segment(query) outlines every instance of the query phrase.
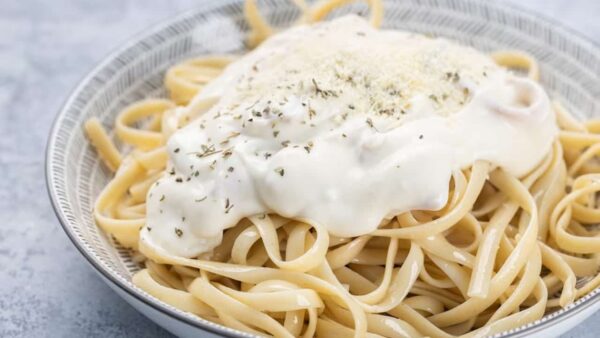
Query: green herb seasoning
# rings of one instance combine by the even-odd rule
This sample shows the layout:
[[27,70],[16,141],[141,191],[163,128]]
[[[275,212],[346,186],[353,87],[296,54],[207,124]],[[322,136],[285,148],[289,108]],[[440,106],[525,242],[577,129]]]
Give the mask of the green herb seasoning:
[[182,237],[183,233],[182,229],[175,227],[174,231],[177,237]]
[[228,214],[229,212],[234,206],[235,205],[231,204],[229,198],[226,198],[225,207],[225,214]]

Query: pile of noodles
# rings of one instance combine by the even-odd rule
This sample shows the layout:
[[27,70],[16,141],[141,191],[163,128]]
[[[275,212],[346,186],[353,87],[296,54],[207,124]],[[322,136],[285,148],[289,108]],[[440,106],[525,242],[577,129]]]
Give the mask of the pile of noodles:
[[[150,186],[162,175],[168,160],[165,144],[170,135],[195,117],[189,113],[176,117],[174,107],[185,105],[233,60],[234,56],[207,56],[183,62],[169,69],[165,82],[171,98],[144,100],[124,109],[117,117],[114,128],[120,141],[134,148],[125,156],[119,152],[97,119],[90,119],[85,126],[89,138],[106,165],[116,173],[95,202],[94,215],[98,225],[124,246],[136,249],[145,268],[133,276],[134,284],[165,303],[219,324],[258,335],[320,337],[483,336],[511,329],[540,318],[546,313],[567,305],[596,288],[600,282],[599,267],[600,238],[593,225],[600,221],[600,208],[595,194],[600,190],[600,167],[596,158],[600,151],[600,122],[582,123],[573,118],[556,102],[553,107],[561,131],[551,150],[533,171],[522,178],[516,178],[486,162],[475,162],[471,168],[453,173],[447,206],[438,211],[408,211],[382,224],[377,231],[351,239],[329,236],[323,225],[271,215],[249,217],[224,232],[222,244],[211,253],[195,259],[176,257],[139,241],[139,231],[145,224],[145,199]],[[245,10],[251,30],[249,45],[255,46],[275,31],[260,15],[254,1],[246,1]],[[521,52],[500,52],[492,55],[499,65],[526,70],[536,81],[540,75],[534,59]],[[295,1],[304,10],[300,22],[314,22],[323,18],[333,9],[350,1],[328,0],[309,7],[302,1]],[[381,1],[368,1],[373,25],[379,25],[382,17]]]

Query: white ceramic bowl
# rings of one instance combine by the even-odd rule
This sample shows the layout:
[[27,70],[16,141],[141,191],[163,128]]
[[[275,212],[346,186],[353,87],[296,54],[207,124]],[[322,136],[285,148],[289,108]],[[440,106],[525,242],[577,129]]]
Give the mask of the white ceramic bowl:
[[[243,39],[247,28],[243,18],[241,0],[203,1],[202,6],[149,29],[109,56],[79,84],[58,114],[48,142],[46,169],[48,190],[57,215],[66,233],[109,286],[141,312],[174,334],[181,336],[222,336],[243,337],[251,335],[217,325],[164,304],[133,285],[130,277],[140,267],[130,259],[130,251],[118,246],[95,226],[91,212],[93,201],[112,175],[101,166],[96,154],[83,134],[82,123],[94,115],[110,127],[117,112],[126,105],[142,98],[165,95],[162,82],[165,69],[186,58],[209,53],[240,52],[244,49]],[[575,114],[585,118],[600,113],[600,48],[559,24],[524,11],[493,2],[464,0],[399,0],[385,2],[384,27],[408,30],[451,38],[485,51],[510,48],[528,51],[539,59],[543,84],[553,97],[561,99]],[[559,335],[580,322],[600,308],[600,288],[569,306],[528,325],[497,335],[503,337],[549,337]],[[260,3],[264,13],[275,25],[287,27],[299,13],[290,2],[273,0]],[[365,11],[365,5],[356,4],[337,11],[333,15]]]

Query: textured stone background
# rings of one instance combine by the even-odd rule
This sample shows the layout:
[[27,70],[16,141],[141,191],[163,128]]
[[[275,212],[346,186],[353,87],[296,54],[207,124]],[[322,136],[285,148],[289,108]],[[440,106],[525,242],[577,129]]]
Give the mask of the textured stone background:
[[[58,108],[79,79],[108,53],[132,35],[161,20],[186,9],[201,5],[202,0],[52,0],[0,0],[0,337],[67,337],[74,336],[131,337],[166,337],[170,335],[138,313],[115,294],[100,280],[63,233],[51,209],[44,184],[43,154],[50,125]],[[532,1],[500,0],[514,2],[559,20],[600,43],[600,0],[536,0]],[[600,312],[570,333],[565,337],[594,337],[600,332]]]

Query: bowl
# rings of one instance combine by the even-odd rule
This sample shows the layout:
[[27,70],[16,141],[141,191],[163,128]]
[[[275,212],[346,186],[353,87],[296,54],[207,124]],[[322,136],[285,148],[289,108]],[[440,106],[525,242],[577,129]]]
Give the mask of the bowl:
[[[241,0],[208,0],[200,7],[182,14],[147,30],[111,54],[85,77],[69,97],[58,114],[48,140],[46,166],[47,185],[51,201],[65,232],[105,282],[128,302],[152,320],[178,336],[206,336],[253,337],[248,334],[212,323],[163,303],[132,284],[131,275],[141,268],[132,258],[131,251],[119,246],[95,225],[91,211],[95,199],[112,174],[102,166],[98,157],[83,133],[82,124],[90,117],[98,117],[107,127],[111,127],[117,112],[127,105],[143,98],[164,96],[163,77],[168,67],[187,58],[212,53],[242,52],[245,48],[244,39],[248,28],[244,20]],[[496,2],[463,0],[400,0],[386,2],[383,27],[407,30],[450,38],[481,50],[517,49],[529,52],[540,61],[541,81],[552,97],[560,100],[578,117],[589,118],[600,112],[600,47],[559,24],[526,11]],[[501,337],[546,337],[557,336],[579,323],[600,308],[600,288],[565,308],[549,314],[537,321],[497,335]],[[288,27],[299,14],[292,1],[259,1],[264,15],[276,26]],[[335,11],[330,16],[366,11],[366,5],[357,3]]]

